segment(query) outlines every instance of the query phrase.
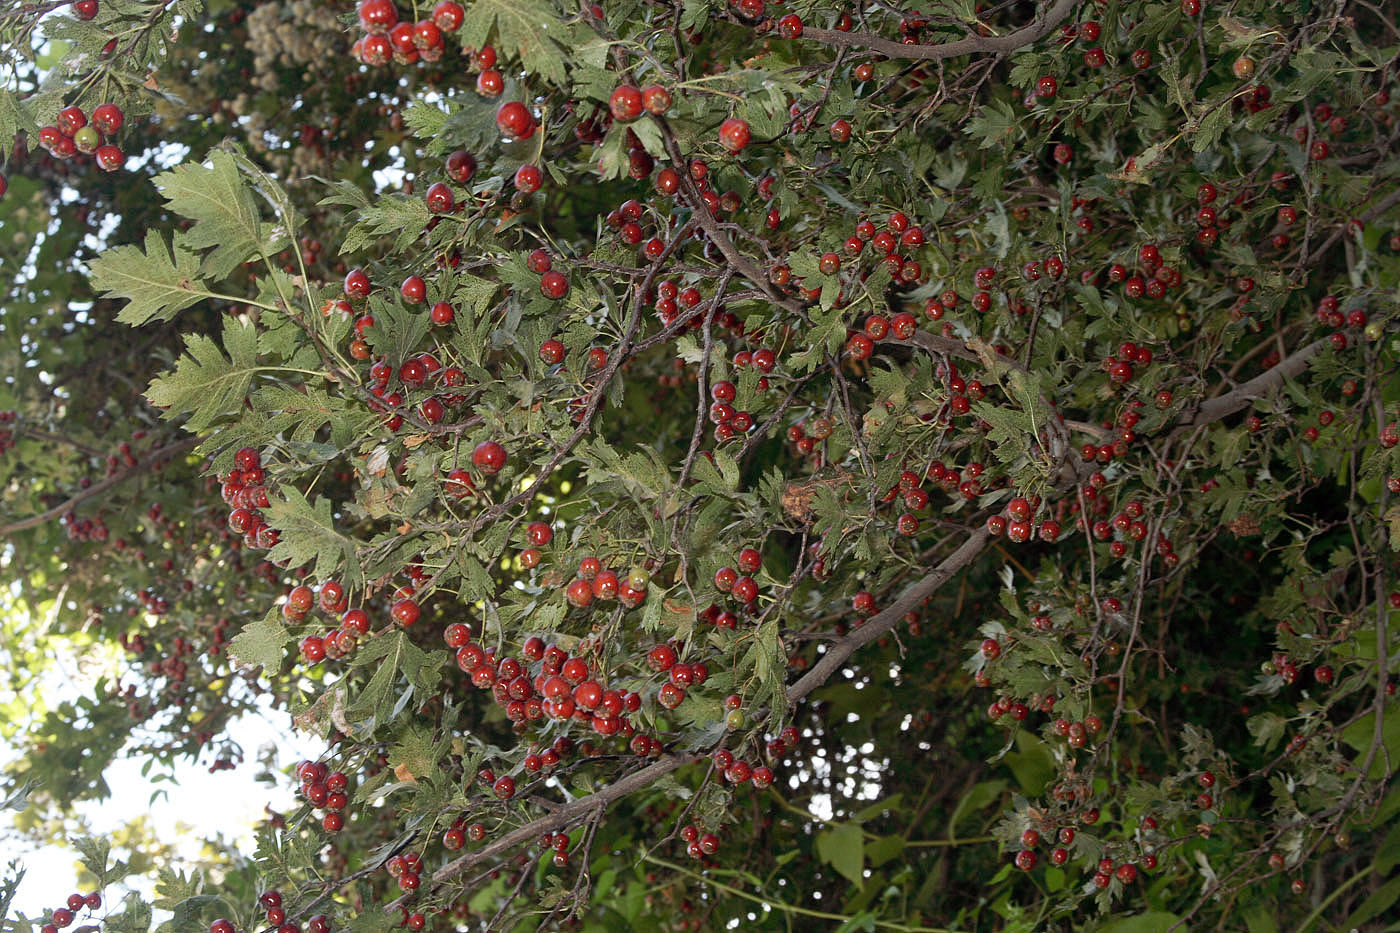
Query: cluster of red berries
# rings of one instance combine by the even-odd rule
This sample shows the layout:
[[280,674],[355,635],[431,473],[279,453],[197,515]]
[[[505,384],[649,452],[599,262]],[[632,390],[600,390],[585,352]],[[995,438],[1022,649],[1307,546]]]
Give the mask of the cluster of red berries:
[[125,158],[120,148],[105,139],[113,136],[124,123],[124,112],[114,103],[102,103],[92,110],[91,117],[78,105],[71,105],[59,111],[54,125],[46,125],[39,130],[39,142],[54,158],[66,160],[78,153],[91,154],[99,167],[105,171],[114,171],[122,166]]
[[279,533],[267,524],[260,510],[269,506],[268,492],[264,484],[266,478],[259,451],[245,446],[235,453],[235,468],[220,478],[222,500],[231,508],[226,522],[232,532],[243,536],[245,547],[268,549],[276,545],[280,537]]
[[726,565],[716,571],[714,579],[715,587],[721,592],[730,594],[744,606],[748,606],[754,603],[758,595],[758,585],[751,575],[758,572],[762,564],[762,557],[759,551],[753,548],[743,548],[737,554],[735,559],[738,569]]
[[421,881],[420,875],[422,868],[422,862],[421,855],[415,851],[407,851],[389,858],[385,863],[385,868],[391,876],[397,879],[400,889],[406,892],[412,892],[419,888]]
[[712,385],[710,391],[712,402],[709,411],[709,419],[714,425],[714,438],[717,443],[722,444],[734,439],[743,437],[753,430],[755,423],[753,416],[746,410],[736,411],[732,403],[737,399],[737,388],[732,381],[719,380]]
[[[1109,542],[1112,556],[1119,558],[1126,556],[1129,546],[1128,541],[1136,542],[1145,539],[1148,534],[1147,523],[1143,521],[1144,507],[1139,500],[1129,500],[1123,508],[1110,519],[1100,519],[1092,524],[1092,534],[1095,539],[1102,542]],[[1086,500],[1095,501],[1095,510],[1104,515],[1107,511],[1107,498],[1098,496],[1098,490],[1091,487],[1085,490]],[[1092,497],[1087,495],[1091,490],[1096,494]]]
[[1336,329],[1329,339],[1334,349],[1340,351],[1348,347],[1348,338],[1343,329],[1348,328],[1359,330],[1367,328],[1369,318],[1367,312],[1360,308],[1353,308],[1344,313],[1340,309],[1340,304],[1336,296],[1328,295],[1320,299],[1316,312],[1317,321],[1325,326]]
[[901,312],[891,319],[878,314],[870,315],[864,323],[863,329],[859,331],[851,330],[848,335],[847,350],[851,358],[857,360],[867,360],[873,353],[875,343],[891,336],[899,340],[910,340],[918,329],[917,320],[913,314],[908,312]]
[[[305,760],[297,765],[296,773],[301,783],[300,791],[304,799],[314,808],[325,810],[321,823],[325,832],[332,833],[340,831],[344,824],[343,811],[348,804],[348,777],[341,771],[331,772],[325,763]],[[269,916],[269,923],[279,923]]]
[[17,412],[13,410],[0,411],[0,455],[16,446],[14,429],[10,426],[17,421]]
[[[356,650],[359,640],[369,634],[371,627],[368,613],[360,608],[348,608],[340,583],[330,581],[322,585],[319,596],[320,609],[329,614],[340,613],[339,624],[320,635],[306,635],[298,645],[303,659],[310,665],[328,658],[335,660],[349,656]],[[283,618],[294,624],[303,621],[311,605],[312,590],[308,586],[300,585],[293,588],[283,606]],[[405,626],[417,619],[417,603],[405,597],[394,604],[390,614],[395,622]]]
[[400,22],[398,10],[392,0],[360,0],[358,11],[360,24],[366,33],[354,43],[352,54],[364,63],[374,66],[387,64],[391,60],[400,65],[410,65],[419,61],[434,62],[441,60],[445,50],[444,35],[457,32],[465,18],[465,9],[454,0],[442,0],[434,8],[430,17],[414,23]]
[[40,933],[55,933],[59,930],[69,927],[74,921],[78,913],[85,909],[90,911],[99,909],[103,903],[100,893],[95,892],[85,895],[75,892],[68,896],[64,906],[53,910],[48,921],[40,929]]
[[[1016,496],[1008,501],[1002,513],[989,517],[987,521],[987,530],[994,535],[1005,534],[1011,542],[1021,543],[1030,539],[1037,529],[1033,519],[1034,514],[1040,509],[1041,501],[1039,497],[1030,497]],[[1052,543],[1058,540],[1061,530],[1059,522],[1049,517],[1040,522],[1038,532],[1041,540]]]
[[542,834],[539,840],[540,847],[545,853],[556,868],[566,868],[569,863],[569,850],[572,844],[572,840],[568,832],[547,832]]
[[648,653],[647,662],[653,671],[667,674],[668,678],[659,688],[657,698],[659,704],[666,709],[675,709],[684,701],[688,687],[701,685],[707,681],[709,672],[708,667],[704,662],[680,662],[676,646],[671,643],[662,643],[654,646]]
[[617,599],[626,609],[633,609],[641,605],[646,598],[650,578],[646,570],[636,566],[621,578],[616,571],[604,567],[597,557],[588,556],[580,561],[577,577],[566,587],[566,599],[575,608],[588,608],[595,599],[607,601]]
[[[599,735],[634,735],[634,728],[624,714],[641,709],[641,696],[633,692],[610,689],[594,677],[586,660],[554,645],[546,645],[539,637],[532,637],[523,644],[522,658],[508,657],[497,659],[493,650],[472,640],[471,628],[462,622],[450,623],[444,631],[444,642],[456,651],[456,663],[479,689],[489,690],[510,721],[521,727],[546,717],[558,721],[573,719],[586,723]],[[559,762],[557,749],[548,763],[542,755],[526,755],[525,770],[535,772]],[[528,665],[539,662],[538,672],[532,677]],[[501,796],[502,786],[495,789]]]
[[712,757],[715,768],[715,779],[733,785],[740,785],[751,781],[756,789],[765,789],[773,784],[774,772],[765,764],[750,765],[747,761],[739,759],[728,749],[718,749]]
[[715,833],[709,832],[702,833],[693,823],[683,826],[680,832],[681,839],[687,845],[687,854],[694,858],[698,859],[716,854],[720,845],[720,839]]
[[834,425],[830,418],[820,415],[809,422],[790,425],[786,432],[787,440],[793,444],[797,454],[803,456],[812,456],[816,458],[815,466],[819,468],[823,459],[822,452],[818,445],[830,437],[834,429]]

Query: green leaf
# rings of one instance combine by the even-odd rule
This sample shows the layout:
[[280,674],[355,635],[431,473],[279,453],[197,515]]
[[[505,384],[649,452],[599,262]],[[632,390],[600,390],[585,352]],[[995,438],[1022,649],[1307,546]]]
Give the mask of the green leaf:
[[1180,920],[1175,914],[1159,911],[1152,911],[1134,916],[1117,918],[1099,929],[1099,933],[1164,933]]
[[349,586],[356,586],[359,582],[359,565],[355,558],[355,542],[340,534],[335,527],[330,498],[321,497],[312,504],[295,486],[285,485],[280,490],[281,499],[272,500],[265,512],[268,524],[279,531],[280,539],[268,556],[268,560],[295,568],[315,561],[314,575],[320,579],[342,577]]
[[1387,913],[1400,897],[1400,876],[1389,881],[1368,897],[1338,928],[1350,930],[1359,928],[1373,918]]
[[455,276],[452,282],[452,301],[461,309],[470,311],[474,317],[484,313],[499,286],[498,283],[463,273]]
[[215,341],[203,335],[194,334],[186,337],[186,354],[178,361],[175,369],[154,379],[146,394],[151,403],[165,410],[164,417],[172,419],[186,413],[191,413],[186,426],[192,432],[202,431],[223,416],[236,414],[242,407],[256,369],[257,333],[253,324],[231,317],[224,320],[223,343],[230,356],[226,357]]
[[957,828],[965,818],[979,812],[999,799],[1008,787],[1008,781],[997,779],[976,784],[960,799],[949,820],[949,838],[953,840]]
[[384,299],[372,299],[371,308],[375,323],[365,332],[365,338],[376,354],[385,357],[391,366],[398,367],[411,355],[430,328],[430,316],[424,311],[413,312]]
[[905,849],[906,841],[901,835],[882,836],[866,845],[866,853],[872,867],[878,867],[899,857]]
[[830,865],[840,874],[859,887],[864,887],[864,837],[860,824],[851,822],[835,825],[818,833],[816,839],[817,852],[822,861]]
[[287,239],[277,226],[262,221],[251,192],[232,154],[215,149],[208,157],[207,164],[187,163],[156,176],[155,183],[171,210],[196,222],[182,237],[182,245],[197,251],[211,249],[204,257],[203,270],[213,278],[224,278],[245,261],[256,256],[271,256],[286,244]]
[[[1194,131],[1191,137],[1191,145],[1194,152],[1201,152],[1213,145],[1230,125],[1233,119],[1233,109],[1227,104],[1217,102],[1211,110],[1194,122]],[[1188,124],[1188,132],[1192,131],[1192,126]]]
[[295,638],[280,620],[280,611],[274,608],[263,618],[247,625],[229,643],[227,651],[230,658],[240,665],[250,667],[260,666],[269,672],[274,672],[280,668],[283,659],[285,646]]
[[133,892],[124,901],[124,906],[121,914],[109,915],[103,920],[102,929],[108,933],[149,933],[152,917],[152,909],[138,893]]
[[[374,638],[361,649],[355,660],[355,666],[376,665],[375,673],[346,711],[355,718],[373,717],[377,721],[387,720],[395,710],[389,699],[401,670],[420,693],[430,693],[436,686],[441,674],[440,666],[433,657],[412,643],[404,631],[396,631],[391,634]],[[412,694],[406,692],[398,702]]]
[[[1400,715],[1391,715],[1383,718],[1381,736],[1383,748],[1378,749],[1367,777],[1374,780],[1382,776],[1389,766],[1387,762],[1400,758]],[[1375,713],[1373,712],[1354,722],[1340,733],[1341,740],[1358,752],[1358,763],[1364,760],[1371,747],[1375,734]]]
[[346,234],[339,252],[344,255],[359,251],[384,236],[394,235],[394,249],[402,251],[418,239],[431,217],[423,198],[397,194],[382,194],[369,205],[356,211],[357,224]]
[[968,123],[964,130],[969,136],[979,139],[979,149],[1008,147],[1017,133],[1017,117],[1009,104],[1004,101],[996,100],[985,105]]
[[131,244],[107,249],[90,263],[91,281],[102,297],[125,299],[129,302],[118,312],[118,321],[134,326],[140,326],[154,319],[169,320],[179,312],[207,297],[204,284],[199,278],[199,262],[195,255],[177,245],[172,251],[160,233],[148,229],[144,248]]
[[411,726],[401,734],[398,742],[389,753],[389,764],[392,769],[402,766],[416,779],[429,778],[436,770],[437,760],[444,749],[434,742],[431,731],[423,727]]
[[528,71],[538,74],[555,85],[564,85],[568,77],[565,68],[567,32],[553,5],[539,0],[477,0],[467,6],[466,16],[460,31],[463,46],[478,47],[485,45],[494,28],[496,38],[494,43],[501,55],[518,57]]

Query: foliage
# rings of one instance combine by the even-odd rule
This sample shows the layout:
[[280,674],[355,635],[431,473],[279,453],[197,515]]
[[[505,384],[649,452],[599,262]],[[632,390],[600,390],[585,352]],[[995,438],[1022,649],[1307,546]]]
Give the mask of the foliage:
[[[1381,929],[1400,895],[1395,681],[1400,535],[1400,206],[1394,4],[1184,0],[933,5],[614,0],[582,7],[550,0],[446,0],[406,33],[364,33],[388,4],[82,0],[1,11],[4,290],[0,308],[0,565],[22,607],[0,617],[11,675],[0,732],[24,744],[0,791],[35,827],[107,792],[101,773],[120,754],[249,768],[225,727],[267,697],[303,731],[302,807],[268,818],[255,853],[216,852],[202,867],[113,858],[110,839],[80,842],[109,931],[279,927],[257,894],[275,888],[294,927],[480,929],[1162,930],[1203,927]],[[89,698],[8,715],[53,650],[125,661]],[[124,107],[122,127],[82,138],[66,123],[108,101]],[[155,897],[118,897],[124,877],[145,873]],[[119,154],[64,154],[94,138]],[[11,917],[5,930],[39,930],[45,918]]]

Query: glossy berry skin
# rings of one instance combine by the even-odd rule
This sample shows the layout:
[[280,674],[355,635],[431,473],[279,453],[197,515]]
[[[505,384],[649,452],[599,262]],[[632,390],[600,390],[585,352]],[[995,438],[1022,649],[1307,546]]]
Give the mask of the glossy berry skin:
[[616,88],[612,93],[609,100],[609,108],[614,119],[620,122],[630,122],[640,117],[644,106],[644,96],[642,91],[635,86],[624,84]]
[[554,339],[550,339],[543,342],[540,347],[539,356],[542,361],[549,365],[556,365],[563,362],[565,354],[565,348],[561,341]]
[[568,293],[569,285],[567,276],[557,270],[551,270],[541,275],[541,291],[545,296],[555,300],[563,299]]
[[549,544],[552,539],[553,533],[551,526],[547,523],[543,522],[532,522],[527,527],[527,536],[532,545],[536,547],[543,547]]
[[99,168],[110,173],[122,167],[125,161],[125,155],[119,147],[111,144],[105,144],[98,147],[94,153],[94,159]]
[[566,591],[566,597],[569,603],[578,608],[585,608],[592,604],[594,597],[594,591],[590,581],[580,578],[571,582]]
[[778,31],[781,38],[788,39],[801,38],[803,31],[803,20],[796,14],[788,14],[778,19]]
[[499,107],[496,114],[496,122],[503,136],[509,139],[522,140],[530,138],[536,130],[536,122],[529,110],[524,104],[516,101],[508,101]]
[[235,928],[233,924],[226,919],[219,919],[210,924],[209,933],[235,933]]
[[642,90],[643,100],[643,108],[650,113],[659,116],[665,114],[672,104],[672,95],[667,89],[659,85],[650,85]]
[[484,473],[490,475],[497,473],[505,466],[507,455],[505,448],[496,441],[483,441],[476,446],[472,456],[473,464]]
[[514,177],[514,185],[518,191],[528,194],[538,191],[542,183],[542,173],[538,166],[526,164],[519,167]]
[[430,312],[430,318],[435,325],[441,326],[445,326],[452,323],[455,318],[455,311],[450,303],[444,302],[437,302],[433,306]]
[[476,159],[472,154],[464,150],[456,150],[450,154],[445,161],[445,171],[451,180],[460,184],[466,184],[473,176],[477,167]]
[[455,198],[449,186],[443,183],[439,182],[431,185],[425,196],[425,201],[430,213],[439,214],[450,212],[455,205]]
[[357,268],[351,270],[346,276],[344,282],[344,292],[348,298],[363,298],[368,296],[371,288],[371,284],[368,275],[361,269]]
[[401,295],[406,302],[412,305],[420,304],[426,298],[426,284],[421,276],[410,275],[403,282],[400,289]]
[[401,599],[394,603],[391,609],[391,615],[395,622],[402,627],[409,627],[420,618],[421,611],[418,603],[411,599]]
[[465,12],[462,6],[454,0],[442,0],[434,8],[432,14],[432,20],[441,31],[449,33],[456,32],[461,26],[464,20]]
[[111,103],[103,103],[95,108],[91,115],[91,125],[104,135],[111,135],[120,129],[124,121],[124,113],[118,105]]
[[730,154],[737,154],[749,145],[751,138],[751,131],[746,121],[736,118],[729,118],[722,123],[719,130],[719,142]]

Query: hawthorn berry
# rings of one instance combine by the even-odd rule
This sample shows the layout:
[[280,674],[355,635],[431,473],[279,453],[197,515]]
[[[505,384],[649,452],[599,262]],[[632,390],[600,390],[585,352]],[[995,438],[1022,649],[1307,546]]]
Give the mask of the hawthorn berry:
[[728,118],[721,125],[719,132],[719,142],[730,154],[737,154],[749,145],[751,138],[750,128],[746,121],[736,118]]
[[517,101],[510,101],[501,104],[496,113],[496,123],[503,136],[512,140],[522,140],[530,138],[536,130],[535,118],[524,104]]

